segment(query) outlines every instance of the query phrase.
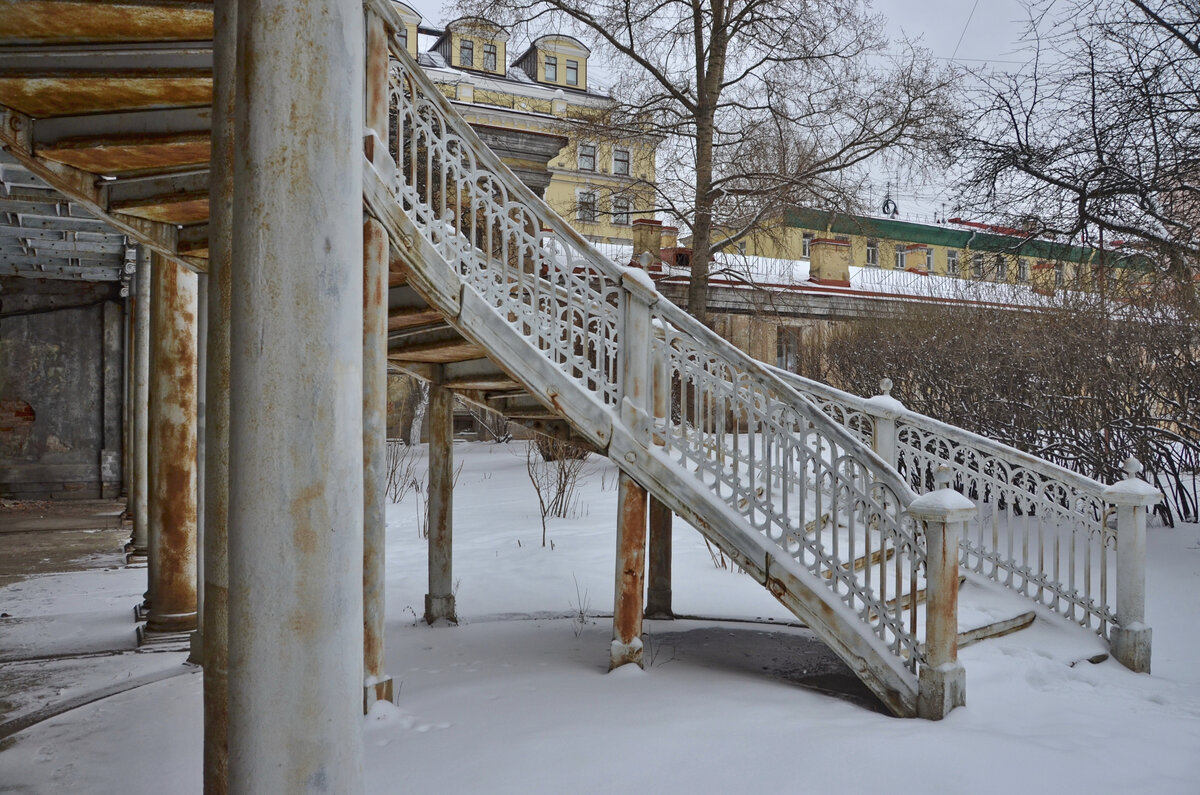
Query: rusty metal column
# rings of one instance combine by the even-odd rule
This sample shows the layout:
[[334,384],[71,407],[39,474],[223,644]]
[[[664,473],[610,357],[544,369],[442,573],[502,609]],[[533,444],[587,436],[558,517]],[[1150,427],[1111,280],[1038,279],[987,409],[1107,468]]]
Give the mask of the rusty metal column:
[[197,275],[153,254],[153,303],[151,315],[151,334],[149,404],[149,610],[141,641],[153,641],[158,637],[194,631],[197,620],[196,563],[197,347]]
[[205,795],[225,795],[228,791],[228,572],[229,420],[230,414],[229,369],[233,184],[236,32],[237,0],[219,0],[214,5],[214,87],[210,179],[209,260],[205,397],[204,522],[201,530],[204,555],[203,610],[204,641],[202,650],[203,682],[203,781]]
[[452,568],[452,522],[453,476],[452,444],[453,428],[453,394],[439,383],[431,383],[429,391],[428,420],[429,424],[428,511],[428,564],[429,590],[425,597],[425,620],[431,624],[440,619],[457,623]]
[[229,782],[237,791],[257,793],[358,792],[363,791],[362,688],[363,455],[362,450],[362,136],[364,80],[364,14],[359,0],[238,0],[237,15],[234,193],[230,327],[229,526]]
[[208,308],[208,274],[198,274],[197,331],[197,399],[196,424],[197,442],[196,465],[196,488],[197,500],[196,515],[197,539],[196,545],[197,613],[196,630],[192,633],[188,660],[190,664],[202,665],[203,655],[205,580],[206,563],[203,537],[205,522],[205,458],[206,408]]
[[[364,224],[363,274],[364,278],[363,331],[363,412],[364,548],[363,570],[364,628],[364,712],[376,700],[392,701],[393,682],[385,670],[386,487],[387,385],[388,245],[386,230],[376,219],[367,217]],[[368,141],[365,154],[387,174],[387,151],[383,143],[388,137],[388,61],[387,34],[383,20],[372,11],[367,11],[366,88],[366,127],[377,134]]]
[[[619,479],[613,635],[610,650],[610,671],[629,662],[643,666],[642,629],[643,624],[647,514],[647,491],[623,470]],[[653,381],[650,365],[651,336],[650,307],[658,298],[652,283],[644,271],[629,268],[623,275],[620,373],[622,402],[620,419],[628,428],[637,428],[653,409]],[[639,452],[627,451],[624,458],[631,464],[637,463]]]
[[650,496],[649,505],[649,526],[648,583],[646,609],[645,614],[647,618],[662,619],[673,619],[672,598],[672,581],[671,577],[673,516],[671,510],[656,498]]
[[150,339],[150,315],[152,303],[150,255],[145,247],[139,247],[137,256],[134,343],[134,380],[132,420],[132,475],[130,499],[133,531],[127,550],[127,562],[144,561],[148,551],[148,418]]
[[645,558],[647,507],[647,491],[622,471],[619,477],[617,546],[613,640],[611,644],[610,670],[630,662],[643,666],[642,626],[643,622],[643,592],[645,576]]

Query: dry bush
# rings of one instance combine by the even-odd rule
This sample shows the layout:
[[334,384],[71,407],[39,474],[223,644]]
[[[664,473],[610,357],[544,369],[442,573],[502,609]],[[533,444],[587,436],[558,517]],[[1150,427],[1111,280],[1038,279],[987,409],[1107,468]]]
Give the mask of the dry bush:
[[910,409],[1003,442],[1108,484],[1124,477],[1119,467],[1126,456],[1134,455],[1145,465],[1145,477],[1164,492],[1167,500],[1156,509],[1165,523],[1198,520],[1200,459],[1200,325],[1193,313],[1170,297],[1143,285],[1121,297],[1064,292],[1039,311],[914,303],[889,317],[849,323],[817,345],[801,352],[796,368],[801,374],[862,395],[876,394],[880,380],[887,376],[895,382],[893,394]]
[[542,547],[547,545],[547,517],[568,518],[577,508],[579,480],[589,454],[587,450],[550,437],[540,435],[528,444],[526,450],[526,462],[527,472],[537,495],[542,526]]

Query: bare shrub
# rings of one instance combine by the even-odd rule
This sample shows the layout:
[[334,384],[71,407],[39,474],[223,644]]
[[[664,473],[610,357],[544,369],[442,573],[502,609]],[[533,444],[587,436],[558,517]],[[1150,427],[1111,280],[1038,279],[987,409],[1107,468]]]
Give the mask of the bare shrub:
[[385,466],[387,477],[386,494],[392,503],[401,502],[414,487],[419,487],[419,471],[420,459],[415,445],[410,445],[399,439],[388,439]]
[[499,443],[505,443],[512,439],[511,420],[503,415],[485,408],[480,407],[458,398],[457,402],[460,407],[467,411],[479,426],[490,439],[483,439],[487,441],[493,441]]
[[537,496],[542,526],[542,547],[547,545],[547,517],[568,518],[577,509],[579,480],[589,454],[587,450],[546,436],[539,436],[526,446],[526,469]]
[[1165,294],[1138,295],[1128,292],[1117,301],[1095,294],[1060,294],[1037,311],[968,306],[913,304],[890,317],[856,321],[802,352],[794,364],[798,373],[858,394],[875,395],[882,377],[895,381],[893,392],[908,408],[1005,443],[1106,483],[1123,478],[1120,466],[1125,456],[1134,455],[1145,465],[1145,477],[1165,493],[1167,500],[1156,509],[1165,523],[1197,520],[1200,494],[1200,323]]

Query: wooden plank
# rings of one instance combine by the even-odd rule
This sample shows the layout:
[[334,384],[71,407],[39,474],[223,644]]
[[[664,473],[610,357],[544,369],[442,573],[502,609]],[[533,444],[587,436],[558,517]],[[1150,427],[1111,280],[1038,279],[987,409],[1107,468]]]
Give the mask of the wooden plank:
[[957,647],[960,649],[986,639],[1004,636],[1021,630],[1031,625],[1036,617],[1035,611],[1031,610],[1008,619],[995,622],[958,633]]

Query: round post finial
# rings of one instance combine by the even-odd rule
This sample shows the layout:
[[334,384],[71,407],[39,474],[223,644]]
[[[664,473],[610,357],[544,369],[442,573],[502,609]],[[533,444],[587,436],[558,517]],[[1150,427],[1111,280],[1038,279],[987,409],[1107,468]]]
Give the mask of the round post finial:
[[893,386],[893,381],[889,378],[885,377],[880,381],[879,386],[883,396],[890,396],[890,392]]
[[1137,475],[1143,470],[1143,465],[1132,455],[1125,459],[1122,468],[1126,475],[1127,480],[1137,479]]
[[640,256],[639,259],[641,266],[644,270],[648,270],[649,267],[652,260],[652,254],[648,251],[643,251]]
[[951,471],[950,467],[943,465],[939,465],[934,472],[934,482],[937,489],[950,489]]

